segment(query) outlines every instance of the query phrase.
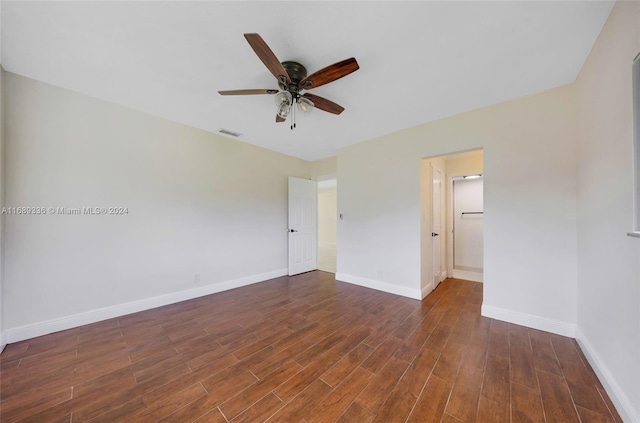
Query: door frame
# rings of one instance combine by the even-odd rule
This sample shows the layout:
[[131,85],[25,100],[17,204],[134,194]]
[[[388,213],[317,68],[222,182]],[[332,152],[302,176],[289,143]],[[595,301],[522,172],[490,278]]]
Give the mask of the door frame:
[[454,195],[453,191],[454,187],[453,182],[455,178],[461,177],[465,175],[447,175],[448,208],[450,212],[447,215],[447,229],[446,233],[447,245],[447,277],[452,278],[453,276],[453,266],[454,248],[453,244],[454,238]]
[[[431,255],[432,259],[431,270],[431,279],[432,289],[434,289],[445,279],[447,270],[446,256],[445,252],[446,248],[446,238],[442,231],[446,232],[445,212],[444,214],[446,199],[446,186],[445,181],[446,175],[444,171],[433,165],[433,162],[430,162],[431,198]],[[435,171],[440,172],[440,197],[438,202],[440,207],[439,214],[439,234],[433,235],[436,229],[435,225],[436,219],[434,219],[435,213],[434,214],[436,199],[435,191],[433,187],[435,183]],[[437,251],[440,255],[439,260],[439,271],[434,269],[436,262],[436,244],[439,244]]]

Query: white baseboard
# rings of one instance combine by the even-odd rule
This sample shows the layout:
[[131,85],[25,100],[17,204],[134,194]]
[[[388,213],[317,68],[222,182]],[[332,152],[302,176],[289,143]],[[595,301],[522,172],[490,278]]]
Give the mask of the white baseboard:
[[396,285],[385,282],[355,276],[342,273],[336,273],[335,279],[339,281],[350,283],[361,286],[410,298],[420,300],[422,300],[422,293],[420,289],[414,289]]
[[12,343],[96,322],[183,301],[216,293],[287,275],[289,269],[279,269],[274,271],[240,278],[186,290],[103,308],[27,325],[15,328],[7,329],[1,342]]
[[576,331],[576,325],[574,324],[558,321],[542,317],[486,305],[482,305],[481,312],[482,316],[491,318],[536,329],[560,335],[574,338]]
[[432,285],[428,285],[428,286],[423,287],[421,291],[421,300],[423,299],[434,290]]
[[0,354],[2,353],[7,344],[6,340],[6,336],[3,330],[1,333],[0,331]]
[[577,327],[575,338],[598,377],[621,417],[626,422],[640,422],[640,411],[634,409],[629,399],[617,383],[615,379],[611,374],[607,367],[582,331]]

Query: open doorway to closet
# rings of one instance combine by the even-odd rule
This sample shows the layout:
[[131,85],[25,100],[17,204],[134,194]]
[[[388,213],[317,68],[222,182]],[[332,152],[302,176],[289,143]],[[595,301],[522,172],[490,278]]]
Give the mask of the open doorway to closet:
[[452,244],[452,254],[451,271],[453,278],[471,280],[479,282],[483,282],[483,243],[484,221],[483,192],[483,179],[482,174],[468,174],[470,175],[456,176],[452,177]]
[[452,277],[483,282],[483,221],[484,217],[483,198],[483,151],[479,149],[423,159],[421,163],[420,183],[421,191],[421,289],[423,298],[447,277]]
[[318,253],[318,269],[324,271],[332,273],[336,273],[337,249],[337,180],[334,179],[318,181]]

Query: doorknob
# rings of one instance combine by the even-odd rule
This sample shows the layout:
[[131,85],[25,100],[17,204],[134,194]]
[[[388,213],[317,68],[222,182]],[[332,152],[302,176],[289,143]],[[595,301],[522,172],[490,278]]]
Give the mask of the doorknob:
[[290,229],[289,232],[294,233],[294,232],[298,232],[298,230],[292,229]]
[[439,234],[437,233],[432,232],[431,236],[434,237],[439,236]]

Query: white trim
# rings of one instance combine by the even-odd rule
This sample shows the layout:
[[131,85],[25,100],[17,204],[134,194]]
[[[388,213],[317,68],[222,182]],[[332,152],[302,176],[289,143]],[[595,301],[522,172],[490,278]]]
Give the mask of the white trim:
[[454,215],[453,211],[454,207],[453,190],[453,176],[447,174],[447,187],[446,198],[449,199],[446,210],[448,212],[446,218],[446,245],[447,253],[446,257],[447,261],[447,277],[453,278],[453,269],[454,255],[453,240],[454,234],[453,230],[454,220]]
[[439,277],[440,281],[439,283],[443,282],[447,277],[447,275],[448,273],[446,269],[441,271]]
[[0,354],[2,353],[7,344],[5,341],[6,340],[6,336],[3,330],[1,333],[0,331]]
[[623,421],[627,422],[640,422],[640,414],[633,407],[629,398],[625,395],[624,390],[620,387],[603,362],[590,342],[581,330],[577,327],[576,332],[576,340],[598,377],[615,406]]
[[6,330],[3,342],[12,343],[100,321],[133,313],[192,299],[244,286],[274,278],[287,275],[287,268],[260,274],[253,275],[200,287],[116,305],[58,318]]
[[563,322],[542,317],[486,305],[482,305],[481,310],[481,315],[487,317],[540,330],[568,337],[575,337],[576,329],[576,325],[571,323]]
[[390,293],[418,300],[422,300],[422,293],[420,289],[415,289],[396,285],[385,282],[379,281],[341,273],[336,273],[335,278],[336,280],[353,284],[376,290]]
[[432,285],[429,285],[422,288],[421,293],[421,300],[425,298],[428,294],[430,294],[433,290],[434,289]]

